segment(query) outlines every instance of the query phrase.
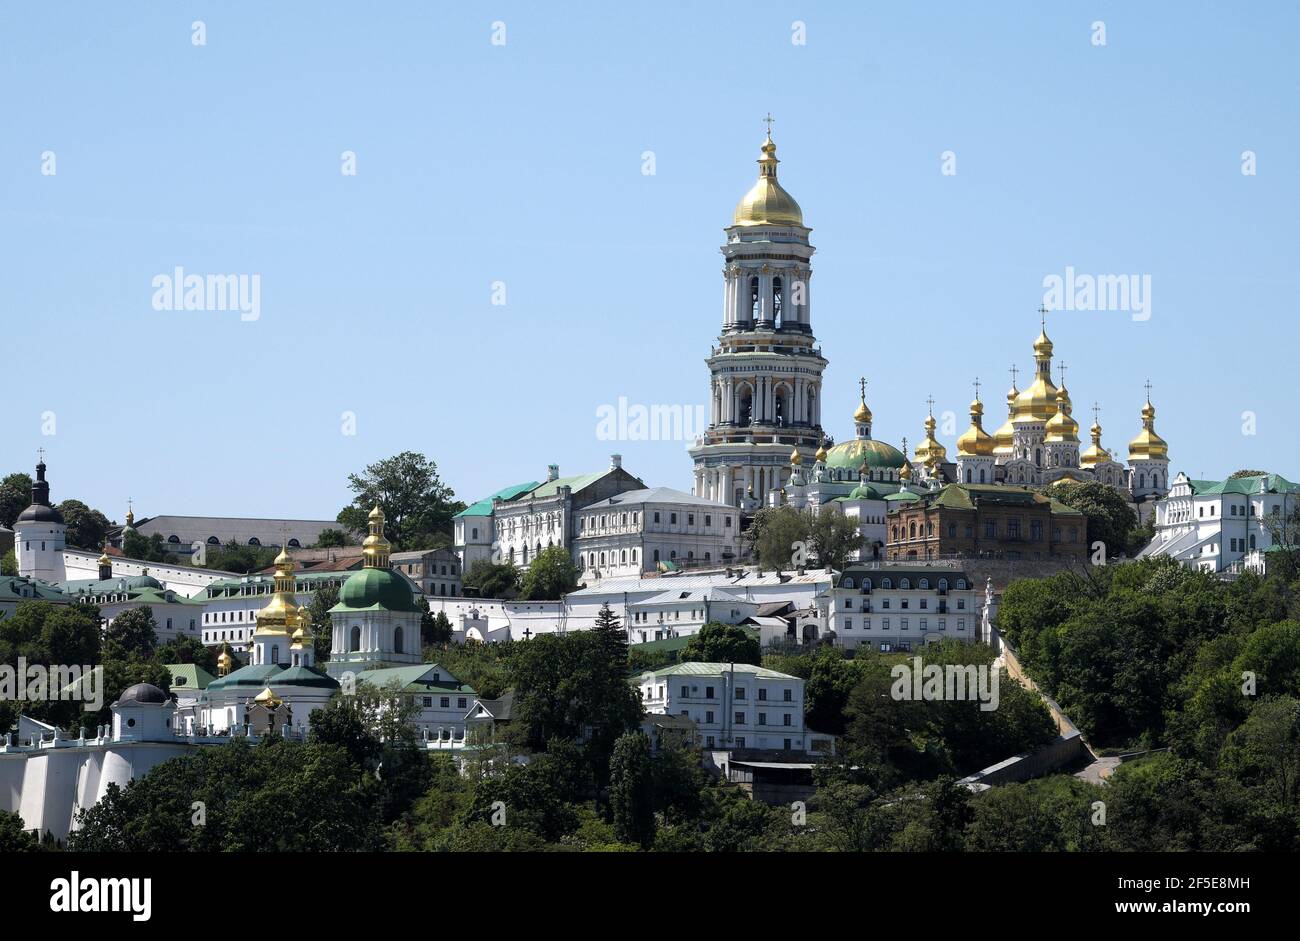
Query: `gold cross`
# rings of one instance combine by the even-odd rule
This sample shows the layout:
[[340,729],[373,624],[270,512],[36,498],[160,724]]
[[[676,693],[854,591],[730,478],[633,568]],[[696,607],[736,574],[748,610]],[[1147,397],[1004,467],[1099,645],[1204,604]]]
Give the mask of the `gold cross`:
[[933,409],[932,408],[934,401],[932,395],[927,398],[926,402],[929,408],[929,414],[932,416]]
[[767,125],[767,135],[770,139],[771,133],[771,126],[774,121],[774,119],[769,111],[763,120]]
[[1045,333],[1045,319],[1046,315],[1049,311],[1045,306],[1045,304],[1040,304],[1038,311],[1040,314],[1040,324]]
[[981,384],[977,376],[973,383],[975,391],[975,397],[977,401],[979,398],[979,390]]
[[1013,384],[1013,388],[1015,385],[1018,372],[1017,367],[1013,364],[1010,368],[1010,372],[1012,376]]
[[1149,404],[1150,398],[1150,392],[1152,385],[1148,377],[1144,385],[1146,392],[1147,400]]

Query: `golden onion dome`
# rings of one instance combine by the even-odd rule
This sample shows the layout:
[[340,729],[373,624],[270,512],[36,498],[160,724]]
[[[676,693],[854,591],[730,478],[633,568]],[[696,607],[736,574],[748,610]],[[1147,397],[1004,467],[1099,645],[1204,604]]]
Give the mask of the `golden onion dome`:
[[1071,404],[1066,387],[1062,385],[1058,390],[1056,395],[1057,411],[1055,415],[1047,421],[1045,428],[1045,441],[1050,442],[1078,443],[1078,423],[1070,416]]
[[1047,376],[1040,374],[1027,388],[1018,395],[1015,404],[1015,412],[1012,422],[1043,422],[1049,420],[1057,411],[1056,401],[1057,389]]
[[368,521],[373,521],[377,520],[381,521],[385,518],[383,512],[377,503],[367,515]]
[[1053,350],[1053,343],[1046,334],[1044,328],[1034,342],[1033,349],[1036,357],[1047,358],[1051,357]]
[[112,561],[105,547],[105,549],[97,561],[98,566],[111,566]]
[[233,664],[233,658],[230,652],[228,645],[223,644],[222,650],[216,659],[217,666],[219,675],[223,676],[229,673]]
[[828,454],[824,440],[816,452],[815,457],[816,462],[823,463],[827,460]]
[[983,404],[977,399],[971,403],[970,408],[971,425],[958,439],[956,443],[958,456],[989,456],[994,453],[995,439],[982,428]]
[[270,688],[267,687],[255,697],[253,701],[269,709],[276,709],[282,704],[282,700],[276,696]]
[[1080,466],[1085,467],[1093,467],[1110,459],[1109,453],[1102,448],[1101,443],[1102,429],[1098,421],[1094,421],[1090,429],[1090,433],[1092,441],[1091,445],[1080,454]]
[[1129,459],[1147,459],[1168,460],[1168,443],[1156,433],[1154,427],[1155,409],[1148,399],[1141,412],[1143,423],[1142,431],[1129,443]]
[[907,483],[912,479],[912,472],[910,464],[904,464],[900,470],[899,473],[900,482]]
[[932,460],[941,463],[946,460],[946,449],[934,436],[937,423],[932,413],[927,416],[924,422],[926,434],[922,444],[917,447],[914,452],[914,459],[928,466]]
[[791,452],[789,464],[797,466],[802,464],[802,458],[797,448]]
[[758,161],[760,169],[758,180],[738,203],[733,216],[733,224],[739,226],[762,225],[790,225],[803,226],[802,212],[797,202],[778,182],[776,168],[779,162],[776,157],[776,147],[769,134],[762,146],[762,156]]
[[[314,636],[311,631],[309,626],[304,617],[301,621],[301,625],[293,633],[291,639],[294,646],[307,646],[314,643]],[[306,609],[300,609],[304,614]]]
[[864,397],[855,411],[853,418],[855,423],[868,423],[872,421],[872,413],[866,404]]

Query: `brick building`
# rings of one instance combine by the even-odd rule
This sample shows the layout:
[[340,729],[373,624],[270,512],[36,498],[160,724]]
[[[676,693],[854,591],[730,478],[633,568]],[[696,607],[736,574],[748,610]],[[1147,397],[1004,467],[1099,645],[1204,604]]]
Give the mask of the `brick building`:
[[1000,485],[952,484],[922,495],[919,501],[891,510],[887,519],[886,558],[891,561],[952,557],[997,558],[1012,560],[1074,559],[1081,562],[1087,559],[1086,517],[1080,512],[1029,488]]

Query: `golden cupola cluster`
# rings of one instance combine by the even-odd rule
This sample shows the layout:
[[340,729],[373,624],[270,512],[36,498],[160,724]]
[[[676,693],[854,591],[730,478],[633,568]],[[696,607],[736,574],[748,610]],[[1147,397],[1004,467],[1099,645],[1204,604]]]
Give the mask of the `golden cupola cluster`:
[[778,182],[776,148],[769,131],[761,149],[758,180],[739,202],[733,215],[733,224],[737,226],[780,225],[804,226],[801,208],[794,199]]
[[270,600],[256,615],[257,633],[291,635],[304,628],[308,621],[306,609],[296,603],[296,590],[295,565],[287,550],[282,548],[275,561],[274,591]]
[[970,403],[970,427],[958,439],[956,443],[958,456],[992,456],[995,448],[995,439],[984,430],[982,426],[983,406],[978,397]]
[[1046,433],[1044,441],[1051,443],[1078,443],[1078,422],[1071,416],[1072,404],[1063,380],[1061,385],[1056,394],[1056,413],[1047,421],[1045,429]]
[[1142,423],[1142,430],[1129,444],[1129,459],[1151,459],[1168,460],[1168,443],[1155,432],[1154,423],[1156,411],[1148,396],[1147,401],[1141,411]]

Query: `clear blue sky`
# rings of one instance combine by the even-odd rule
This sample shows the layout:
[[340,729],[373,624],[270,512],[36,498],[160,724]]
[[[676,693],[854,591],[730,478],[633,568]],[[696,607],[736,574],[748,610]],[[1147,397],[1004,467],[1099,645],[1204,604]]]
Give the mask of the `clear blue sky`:
[[[814,230],[813,326],[829,359],[824,424],[840,440],[851,434],[858,375],[868,375],[877,438],[917,440],[929,393],[963,425],[973,377],[982,378],[992,428],[1001,421],[1010,362],[1029,370],[1044,275],[1055,272],[1150,274],[1152,319],[1115,312],[1059,313],[1049,325],[1085,429],[1099,400],[1107,445],[1121,450],[1138,428],[1143,382],[1149,376],[1175,470],[1216,477],[1247,466],[1300,476],[1295,390],[1300,16],[1294,4],[1055,3],[800,3],[586,5],[382,3],[6,3],[0,10],[0,293],[6,366],[0,472],[30,468],[37,446],[47,447],[56,500],[76,496],[120,519],[130,495],[138,512],[330,517],[347,501],[346,473],[402,449],[425,452],[467,502],[559,463],[566,474],[602,468],[615,447],[595,436],[601,403],[706,403],[706,353],[720,326],[722,229],[754,177],[764,113],[773,112],[783,179]],[[151,279],[180,265],[192,273],[260,273],[262,316],[153,310]],[[690,463],[682,442],[619,442],[625,466],[651,484],[690,489]],[[1257,152],[1258,176],[1241,175],[1241,151]],[[508,306],[491,306],[491,282],[506,281]],[[357,176],[340,174],[342,151],[357,153]],[[791,45],[792,21],[807,23],[807,46]],[[957,176],[939,173],[944,150],[957,153]],[[1106,22],[1106,47],[1090,44],[1092,21]],[[40,175],[42,152],[56,153],[57,176]],[[494,19],[506,22],[506,46],[489,43]],[[357,435],[339,433],[344,410],[357,413]],[[207,46],[190,44],[194,19],[206,23]],[[43,412],[55,412],[58,434],[41,436]],[[1257,435],[1241,434],[1245,410],[1257,413]],[[644,150],[655,151],[657,174],[640,173]]]

